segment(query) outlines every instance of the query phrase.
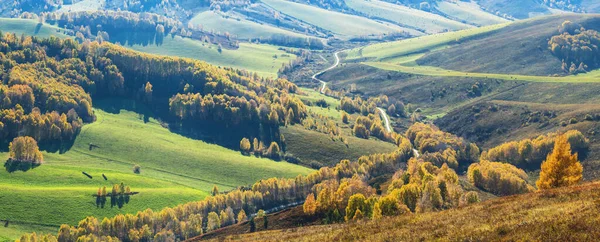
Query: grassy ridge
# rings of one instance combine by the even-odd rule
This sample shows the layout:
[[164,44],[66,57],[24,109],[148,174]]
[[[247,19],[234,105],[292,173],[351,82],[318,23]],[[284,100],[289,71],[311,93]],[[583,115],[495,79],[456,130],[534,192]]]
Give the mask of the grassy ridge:
[[264,0],[262,2],[283,13],[311,24],[330,31],[342,37],[358,36],[362,35],[381,34],[404,31],[405,29],[395,25],[381,23],[362,17],[335,12],[312,6],[281,0]]
[[425,30],[426,33],[435,33],[465,29],[473,27],[473,26],[456,21],[448,19],[442,16],[404,6],[376,0],[367,1],[365,0],[347,0],[346,2],[348,6],[359,12],[361,12],[370,16],[374,16],[419,29]]
[[[167,206],[174,206],[186,202],[200,200],[207,195],[214,184],[218,185],[221,190],[228,190],[238,186],[251,184],[258,180],[271,177],[291,177],[309,173],[310,169],[292,164],[253,157],[243,156],[238,152],[172,133],[150,117],[146,123],[140,114],[122,109],[111,109],[111,113],[96,108],[97,121],[84,126],[71,149],[63,154],[44,152],[45,163],[39,167],[28,171],[11,173],[0,171],[0,216],[0,220],[8,219],[14,222],[23,222],[43,225],[55,228],[63,223],[75,224],[86,216],[104,217],[122,213],[131,213],[148,208],[157,210]],[[115,208],[96,209],[93,196],[101,185],[110,187],[115,183],[124,183],[140,193],[132,197],[131,202],[121,209]],[[3,230],[15,235],[36,230],[28,226],[10,227]],[[102,107],[121,102],[119,100],[95,101],[95,105]],[[132,173],[132,167],[135,163],[141,165],[142,171],[140,175]],[[95,177],[91,180],[81,174],[82,170]],[[90,150],[90,142],[99,147]],[[2,153],[1,159],[6,159],[8,154]],[[102,173],[107,176],[108,182],[101,177]]]

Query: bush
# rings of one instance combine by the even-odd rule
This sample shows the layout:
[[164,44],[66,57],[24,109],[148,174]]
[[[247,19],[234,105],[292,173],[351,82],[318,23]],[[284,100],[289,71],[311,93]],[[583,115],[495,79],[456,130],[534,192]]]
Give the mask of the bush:
[[133,172],[136,174],[140,174],[141,172],[141,166],[137,164],[136,163],[133,167]]

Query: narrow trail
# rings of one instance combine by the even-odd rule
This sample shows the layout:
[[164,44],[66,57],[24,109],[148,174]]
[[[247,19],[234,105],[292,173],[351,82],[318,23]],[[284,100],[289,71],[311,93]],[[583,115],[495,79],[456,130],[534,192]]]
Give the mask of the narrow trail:
[[392,130],[390,125],[390,121],[388,115],[387,115],[385,110],[382,108],[377,107],[381,115],[384,120],[385,126],[385,128],[388,133],[393,131]]
[[[322,85],[320,89],[320,93],[324,93],[327,83],[316,77],[338,66],[340,62],[339,53],[343,50],[341,50],[334,53],[335,61],[335,63],[331,66],[321,71],[314,74],[311,78],[320,82]],[[322,55],[321,57],[323,58]]]

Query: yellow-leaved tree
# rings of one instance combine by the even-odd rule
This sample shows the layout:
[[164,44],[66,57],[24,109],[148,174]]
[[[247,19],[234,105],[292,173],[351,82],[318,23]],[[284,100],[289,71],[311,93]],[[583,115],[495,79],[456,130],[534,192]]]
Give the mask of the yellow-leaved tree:
[[559,135],[556,139],[552,153],[548,156],[541,166],[540,177],[536,183],[538,189],[548,189],[558,187],[568,186],[576,184],[580,182],[582,178],[582,173],[583,169],[582,166],[578,160],[578,154],[571,154],[571,147],[565,135]]

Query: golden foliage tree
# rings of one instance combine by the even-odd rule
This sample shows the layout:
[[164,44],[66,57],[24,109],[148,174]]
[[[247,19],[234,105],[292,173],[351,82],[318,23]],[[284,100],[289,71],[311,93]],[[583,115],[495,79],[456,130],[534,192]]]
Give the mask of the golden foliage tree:
[[311,216],[315,214],[316,212],[317,205],[314,196],[314,194],[310,193],[307,197],[304,204],[303,205],[303,210],[305,214]]
[[582,173],[583,169],[582,166],[578,160],[578,154],[571,154],[571,145],[569,144],[565,135],[561,135],[556,139],[553,151],[542,164],[541,168],[540,177],[536,183],[537,187],[540,189],[547,189],[557,187],[569,186],[580,182],[582,178]]
[[251,144],[249,139],[245,138],[243,138],[240,142],[240,150],[241,150],[243,154],[249,154],[249,153],[251,150]]
[[31,137],[24,136],[22,137],[16,137],[9,145],[9,159],[20,162],[28,162],[34,164],[39,164],[43,162],[43,156],[38,147],[36,140]]

